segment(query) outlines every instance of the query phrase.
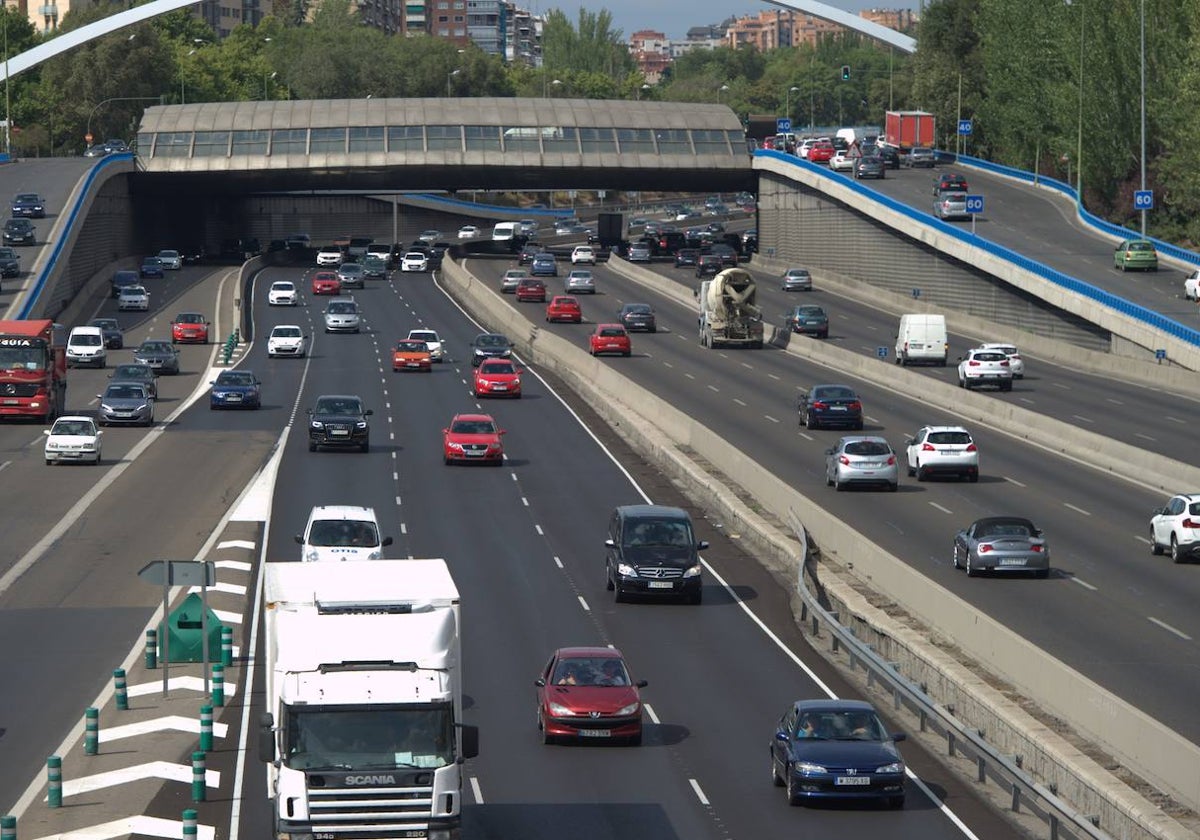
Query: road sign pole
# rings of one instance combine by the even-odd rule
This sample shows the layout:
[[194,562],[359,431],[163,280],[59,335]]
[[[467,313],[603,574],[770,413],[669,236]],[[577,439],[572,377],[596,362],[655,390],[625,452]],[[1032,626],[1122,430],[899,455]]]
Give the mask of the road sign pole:
[[163,598],[162,641],[163,648],[162,667],[163,674],[162,695],[165,700],[168,696],[169,670],[170,656],[169,648],[171,635],[169,624],[169,602],[170,576],[169,570],[163,574]]

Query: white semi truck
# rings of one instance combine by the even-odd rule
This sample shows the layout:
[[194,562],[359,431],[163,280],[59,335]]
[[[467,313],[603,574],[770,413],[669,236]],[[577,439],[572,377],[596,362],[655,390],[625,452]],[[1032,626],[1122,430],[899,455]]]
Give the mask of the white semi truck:
[[445,562],[439,559],[418,560],[365,560],[334,563],[267,563],[265,576],[264,613],[266,691],[258,744],[259,758],[267,764],[276,840],[394,840],[401,837],[446,840],[459,837],[464,760],[478,755],[478,729],[463,724],[459,594]]
[[709,280],[702,281],[697,290],[699,305],[698,323],[700,344],[711,348],[727,345],[762,348],[764,332],[761,309],[756,305],[756,285],[752,275],[742,268],[727,268]]

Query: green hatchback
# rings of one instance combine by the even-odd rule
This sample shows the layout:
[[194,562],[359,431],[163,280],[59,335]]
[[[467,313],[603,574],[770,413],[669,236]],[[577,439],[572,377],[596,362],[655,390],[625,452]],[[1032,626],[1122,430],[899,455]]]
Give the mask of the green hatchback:
[[1150,270],[1157,271],[1158,265],[1157,252],[1152,242],[1144,240],[1136,239],[1134,240],[1126,240],[1119,244],[1114,253],[1114,267],[1125,271],[1131,269]]

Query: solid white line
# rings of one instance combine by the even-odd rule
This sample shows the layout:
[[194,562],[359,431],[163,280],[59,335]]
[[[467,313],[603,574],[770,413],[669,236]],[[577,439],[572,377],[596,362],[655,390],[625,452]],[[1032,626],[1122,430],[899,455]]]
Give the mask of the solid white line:
[[954,513],[951,510],[935,502],[929,502],[929,505],[937,509],[946,514],[951,515]]
[[[168,681],[168,691],[185,690],[200,692],[205,691],[202,677],[186,675],[184,676],[170,677]],[[162,678],[148,682],[127,685],[127,693],[129,697],[138,697],[151,695],[162,690]],[[235,681],[231,680],[225,684],[225,693],[227,698],[236,695],[237,689]]]
[[692,788],[702,805],[709,807],[710,803],[705,795],[698,782],[693,778],[689,778],[688,783]]
[[739,405],[743,407],[747,407],[747,403],[737,398],[733,398],[733,400],[732,401]]
[[484,801],[479,782],[477,777],[472,776],[469,781],[476,804],[483,804]]
[[1075,414],[1077,415],[1072,415],[1073,418],[1078,420],[1082,422],[1088,423],[1090,424],[1095,422],[1087,417]]
[[1069,503],[1063,501],[1062,505],[1081,514],[1087,516],[1091,516],[1090,512]]
[[769,415],[764,415],[764,418],[770,422],[777,423],[781,422],[779,420]]
[[658,725],[661,721],[649,703],[643,703],[643,707],[649,717],[654,724]]
[[1003,479],[1008,482],[1024,489],[1027,485],[1012,478],[1004,475]]
[[1088,583],[1077,577],[1071,577],[1072,581],[1081,586],[1089,590],[1094,591],[1098,591],[1098,587]]
[[1148,616],[1148,620],[1154,624],[1184,640],[1191,641],[1192,637],[1164,622],[1152,616]]

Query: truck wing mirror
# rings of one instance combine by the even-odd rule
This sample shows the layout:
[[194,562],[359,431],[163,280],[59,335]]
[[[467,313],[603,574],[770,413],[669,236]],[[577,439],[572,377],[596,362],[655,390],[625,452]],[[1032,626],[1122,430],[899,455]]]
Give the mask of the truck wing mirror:
[[382,548],[393,544],[393,537],[387,536],[382,539],[381,544]]
[[275,752],[274,722],[272,713],[263,713],[260,718],[260,723],[258,743],[258,758],[265,763],[273,763],[276,757]]
[[461,759],[468,759],[477,757],[479,753],[479,730],[477,726],[463,725],[459,725],[461,733],[462,748]]

